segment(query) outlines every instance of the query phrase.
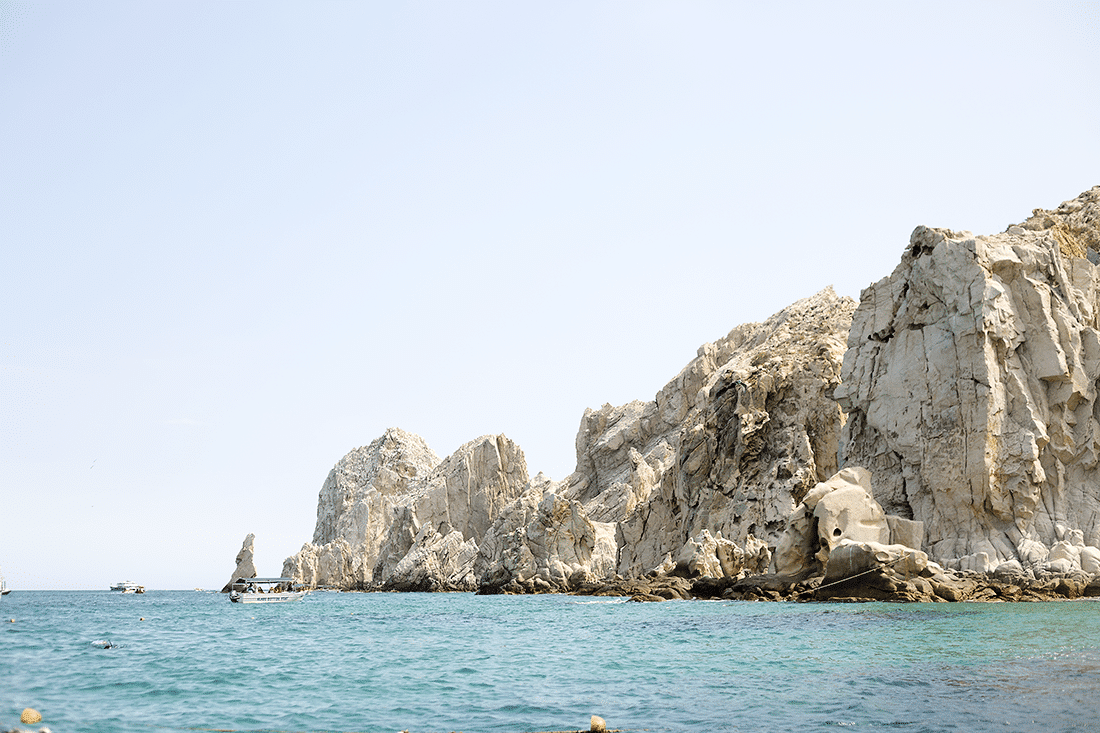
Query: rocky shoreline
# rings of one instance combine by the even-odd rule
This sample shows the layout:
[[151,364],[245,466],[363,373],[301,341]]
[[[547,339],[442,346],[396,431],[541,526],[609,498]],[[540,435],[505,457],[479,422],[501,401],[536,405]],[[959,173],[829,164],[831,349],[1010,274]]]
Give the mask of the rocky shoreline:
[[[576,436],[576,471],[561,481],[529,474],[522,450],[503,434],[481,436],[440,459],[419,436],[395,428],[338,461],[319,490],[314,538],[284,562],[282,574],[307,587],[364,590],[604,594],[638,598],[730,598],[758,600],[1021,601],[1095,597],[1100,576],[1100,185],[1051,210],[1035,209],[1030,217],[993,236],[918,225],[893,273],[864,289],[858,302],[826,290],[792,304],[762,323],[743,324],[699,352],[652,400],[586,410]],[[254,572],[248,535],[233,577]]]
[[616,577],[600,581],[581,579],[574,581],[550,582],[537,578],[521,581],[513,579],[502,585],[482,584],[475,588],[453,585],[406,587],[386,584],[347,590],[351,592],[474,592],[480,595],[525,595],[558,594],[581,596],[628,598],[632,602],[657,602],[669,600],[722,600],[788,602],[1038,602],[1100,598],[1100,577],[1081,572],[1067,574],[1022,572],[987,573],[968,571],[942,573],[928,570],[911,578],[900,578],[885,567],[864,571],[857,577],[826,583],[824,575],[796,581],[776,574],[766,574],[720,578],[704,576],[695,578],[658,574],[636,578]]
[[796,582],[773,574],[734,578],[697,578],[661,577],[628,579],[618,578],[598,583],[585,583],[578,586],[547,589],[532,585],[510,584],[504,587],[481,587],[478,594],[518,594],[563,593],[582,596],[625,597],[637,602],[656,602],[668,600],[728,600],[751,601],[829,602],[1026,602],[1059,601],[1100,597],[1100,578],[1079,574],[1038,579],[1028,576],[1001,578],[970,571],[944,578],[918,577],[899,583],[884,573],[871,573],[851,581],[824,585],[821,577]]

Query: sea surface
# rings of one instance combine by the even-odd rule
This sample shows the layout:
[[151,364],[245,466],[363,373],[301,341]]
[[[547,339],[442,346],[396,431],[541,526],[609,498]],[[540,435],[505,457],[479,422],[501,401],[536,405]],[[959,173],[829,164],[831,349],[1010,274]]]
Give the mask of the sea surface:
[[[263,606],[234,604],[212,592],[150,590],[142,596],[103,592],[15,591],[0,600],[0,729],[49,727],[54,733],[83,731],[129,733],[184,731],[501,732],[587,730],[593,713],[623,731],[1100,731],[1100,603],[1088,601],[1011,604],[825,604],[679,601],[656,603],[564,596],[478,596],[470,594],[314,593],[301,602]],[[19,725],[19,714],[27,706],[44,714],[40,725]]]

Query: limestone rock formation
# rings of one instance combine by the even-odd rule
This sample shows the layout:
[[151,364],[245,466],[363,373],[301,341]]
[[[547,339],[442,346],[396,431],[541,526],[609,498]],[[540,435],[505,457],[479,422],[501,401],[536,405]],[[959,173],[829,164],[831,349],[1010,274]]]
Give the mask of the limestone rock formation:
[[673,563],[671,556],[657,569],[657,574],[668,574],[688,578],[733,578],[766,572],[771,562],[771,552],[767,545],[752,535],[747,536],[744,548],[723,537],[721,532],[712,537],[709,531],[704,530],[695,537],[689,538]]
[[613,575],[617,557],[615,524],[593,521],[578,501],[564,498],[555,493],[556,485],[540,473],[529,489],[502,515],[485,536],[475,568],[480,579],[480,592],[529,592],[572,589],[583,583]]
[[419,437],[396,429],[340,460],[320,490],[315,538],[285,563],[283,572],[310,586],[499,592],[625,593],[639,600],[697,596],[739,598],[887,598],[897,600],[1035,599],[1100,593],[1100,520],[1100,263],[1100,192],[1100,186],[1052,211],[1036,210],[1028,220],[992,237],[918,226],[894,273],[865,289],[858,304],[827,289],[701,347],[693,360],[651,400],[585,411],[576,439],[577,470],[559,483],[540,474],[530,480],[521,450],[504,436],[482,436],[441,461]]
[[[904,518],[888,517],[871,493],[872,477],[869,471],[860,467],[850,467],[841,470],[809,491],[789,518],[775,553],[775,569],[778,574],[796,580],[824,574],[827,579],[838,577],[834,562],[837,548],[847,545],[865,543],[878,547],[914,540],[922,531]],[[914,552],[919,552],[920,544],[908,546]],[[892,527],[898,527],[896,538]]]
[[505,436],[483,436],[464,445],[442,462],[420,437],[393,427],[368,446],[348,453],[331,471],[320,492],[314,540],[284,562],[283,573],[308,586],[359,589],[386,587],[389,582],[403,588],[436,589],[472,589],[475,584],[471,574],[478,547],[477,543],[506,505],[519,496],[529,483],[523,452]]
[[[484,592],[568,589],[617,575],[639,576],[661,568],[687,575],[729,577],[764,571],[787,516],[809,488],[835,472],[843,415],[830,394],[837,385],[848,326],[856,303],[827,289],[781,311],[763,323],[740,325],[724,338],[700,348],[696,358],[651,401],[586,411],[577,438],[577,471],[558,484],[541,475],[529,480],[521,451],[503,436],[487,436],[471,442],[441,462],[418,437],[393,428],[369,446],[351,452],[334,467],[320,492],[315,539],[285,563],[283,573],[307,585],[345,588],[408,587],[446,589],[466,588],[473,577]],[[470,567],[454,565],[455,558],[467,558],[472,550],[477,553]]]
[[482,592],[559,589],[568,591],[593,580],[670,573],[690,577],[737,577],[751,569],[766,570],[772,545],[784,529],[786,517],[809,488],[835,471],[843,415],[830,394],[837,385],[848,326],[856,303],[827,289],[781,311],[762,324],[744,324],[719,341],[700,347],[697,357],[650,402],[635,401],[624,406],[585,411],[576,441],[577,471],[560,483],[533,487],[499,517],[482,542],[477,567]]
[[225,593],[229,592],[234,581],[238,578],[250,578],[257,577],[257,572],[254,562],[254,545],[255,535],[251,533],[244,538],[242,546],[235,559],[236,567],[233,574],[221,592]]
[[407,592],[414,591],[473,591],[477,589],[477,580],[473,574],[473,565],[478,552],[477,543],[472,539],[466,541],[458,530],[451,530],[444,535],[427,523],[419,530],[410,549],[384,578],[382,589]]
[[1050,211],[1036,210],[1030,219],[992,237],[918,226],[895,272],[864,290],[853,320],[837,398],[846,412],[842,463],[872,470],[875,496],[887,512],[923,522],[925,546],[931,558],[960,569],[990,571],[1011,561],[1033,573],[1080,569],[1100,552],[1100,423],[1097,382],[1100,377],[1100,269],[1095,264],[1100,243],[1100,186]]
[[681,551],[687,541],[704,530],[742,545],[750,535],[774,546],[785,526],[786,518],[810,488],[836,471],[843,415],[831,395],[838,383],[850,319],[857,303],[826,289],[787,308],[762,323],[738,326],[724,338],[701,347],[696,358],[656,395],[656,400],[586,411],[577,438],[577,471],[565,481],[562,496],[580,501],[590,518],[618,524],[619,574],[642,575]]

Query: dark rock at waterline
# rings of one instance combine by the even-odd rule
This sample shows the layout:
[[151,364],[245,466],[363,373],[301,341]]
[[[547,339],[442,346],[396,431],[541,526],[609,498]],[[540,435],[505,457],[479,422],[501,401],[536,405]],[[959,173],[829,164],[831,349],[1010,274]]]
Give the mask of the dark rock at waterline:
[[502,587],[479,587],[478,594],[520,594],[563,593],[582,596],[625,597],[637,602],[653,602],[667,600],[716,599],[752,601],[841,602],[1014,602],[1057,601],[1100,596],[1100,577],[1090,578],[1082,574],[1000,577],[994,574],[967,572],[900,578],[888,567],[850,579],[826,583],[823,576],[799,579],[775,574],[756,575],[739,578],[719,578],[707,577],[688,579],[671,576],[652,576],[628,579],[620,578],[598,583],[585,583],[569,588],[567,583],[553,584],[545,581],[526,583],[512,582]]

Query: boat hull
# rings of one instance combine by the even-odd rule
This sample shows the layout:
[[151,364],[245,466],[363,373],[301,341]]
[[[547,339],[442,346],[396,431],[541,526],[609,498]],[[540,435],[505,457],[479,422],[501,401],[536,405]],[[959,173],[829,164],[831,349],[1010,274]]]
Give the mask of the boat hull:
[[230,601],[237,603],[276,603],[298,601],[305,597],[309,591],[296,591],[292,592],[272,593],[248,593],[230,592]]

